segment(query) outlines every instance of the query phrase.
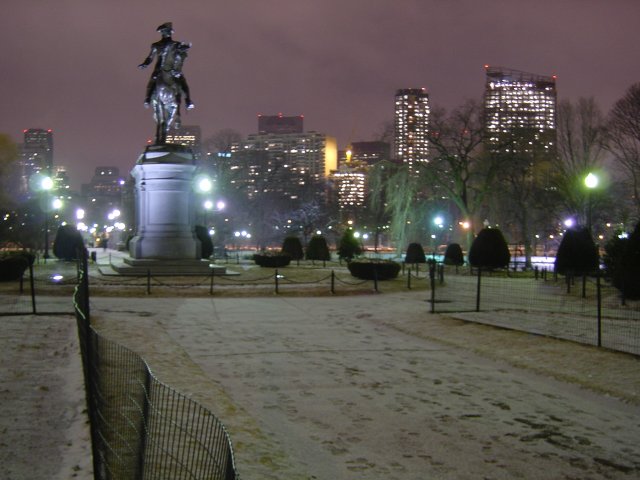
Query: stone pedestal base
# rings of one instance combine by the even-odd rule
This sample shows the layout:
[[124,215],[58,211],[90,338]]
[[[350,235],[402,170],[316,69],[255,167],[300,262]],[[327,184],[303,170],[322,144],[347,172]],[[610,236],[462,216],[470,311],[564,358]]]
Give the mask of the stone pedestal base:
[[162,145],[149,147],[139,159],[131,173],[135,180],[136,204],[136,234],[130,242],[129,252],[131,259],[178,260],[187,260],[200,261],[201,245],[195,234],[195,205],[193,187],[195,167],[193,154],[182,146]]
[[111,268],[121,275],[142,276],[149,274],[155,276],[208,275],[226,275],[226,267],[213,265],[207,260],[197,260],[183,259],[173,260],[143,259],[123,258],[124,264],[120,265],[112,265]]

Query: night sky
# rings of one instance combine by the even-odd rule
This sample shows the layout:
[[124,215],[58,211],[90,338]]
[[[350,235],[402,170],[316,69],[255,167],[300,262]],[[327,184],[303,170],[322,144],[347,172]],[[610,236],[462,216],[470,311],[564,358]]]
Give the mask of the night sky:
[[183,116],[183,123],[200,125],[205,138],[222,128],[232,128],[245,135],[257,131],[256,114],[305,115],[305,128],[337,136],[339,149],[352,141],[371,140],[393,116],[393,96],[397,88],[426,87],[433,103],[450,109],[468,98],[482,98],[485,63],[547,75],[556,74],[560,100],[592,95],[606,112],[631,84],[640,81],[640,0],[628,0],[176,0],[3,0],[0,91],[2,96],[0,130],[21,143],[24,128],[50,128],[54,130],[54,164],[67,166],[73,187],[88,182],[96,166],[116,165],[126,174],[155,130],[150,110],[143,108],[144,89],[152,69],[137,70],[158,35],[156,26],[172,20],[175,40],[193,42],[184,70],[197,108]]

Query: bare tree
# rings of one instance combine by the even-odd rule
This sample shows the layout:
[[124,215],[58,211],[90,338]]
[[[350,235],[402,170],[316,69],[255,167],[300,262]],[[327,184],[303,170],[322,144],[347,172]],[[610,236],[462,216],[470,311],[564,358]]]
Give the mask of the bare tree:
[[458,208],[463,219],[470,221],[473,227],[469,229],[467,241],[469,246],[475,229],[479,230],[476,217],[485,203],[486,198],[490,193],[495,179],[497,163],[495,157],[488,155],[484,145],[484,128],[481,106],[475,101],[469,100],[449,114],[443,109],[436,108],[432,112],[429,139],[433,152],[432,159],[427,167],[421,170],[424,176],[422,182],[431,185],[452,201]]
[[624,96],[616,102],[610,114],[608,127],[608,146],[618,164],[628,175],[630,187],[633,193],[633,197],[637,213],[640,213],[640,83],[636,83],[629,88]]
[[558,191],[560,200],[569,211],[584,214],[586,207],[587,198],[583,182],[587,174],[591,171],[602,167],[606,153],[606,132],[604,116],[592,97],[579,99],[574,103],[567,101],[560,102],[558,107],[557,150],[558,154],[553,163],[553,182]]

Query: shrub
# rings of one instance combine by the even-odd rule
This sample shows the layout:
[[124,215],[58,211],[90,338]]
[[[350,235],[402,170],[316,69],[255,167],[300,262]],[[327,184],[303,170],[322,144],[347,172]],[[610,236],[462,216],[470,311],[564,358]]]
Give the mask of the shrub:
[[405,257],[405,263],[411,264],[426,263],[426,259],[424,251],[422,245],[419,243],[410,243],[407,248],[407,251]]
[[604,247],[605,252],[603,257],[603,261],[606,275],[611,279],[615,275],[618,268],[622,268],[622,256],[630,239],[626,238],[621,238],[619,235],[620,232],[616,232],[612,238],[608,240]]
[[565,233],[558,249],[555,262],[555,271],[560,274],[565,275],[585,275],[597,271],[599,263],[597,246],[595,244],[588,229],[584,228],[578,229],[568,229]]
[[213,243],[206,227],[201,225],[195,225],[195,233],[197,238],[201,244],[201,258],[206,259],[210,258],[213,253]]
[[326,240],[323,236],[319,235],[315,235],[311,237],[311,238],[307,246],[306,253],[306,259],[314,261],[317,260],[324,261],[322,262],[331,260],[331,255]]
[[285,267],[289,265],[291,261],[291,257],[289,255],[280,253],[275,254],[269,253],[263,253],[261,254],[256,254],[253,256],[254,262],[258,265],[262,267],[276,268]]
[[464,257],[462,249],[460,245],[456,243],[452,243],[447,246],[444,256],[444,264],[447,265],[462,266],[464,263]]
[[399,263],[389,260],[356,260],[348,263],[348,268],[352,276],[362,279],[369,280],[377,279],[378,280],[385,280],[392,279],[397,277],[401,267]]
[[53,247],[53,254],[59,259],[66,260],[68,261],[77,259],[80,251],[80,255],[85,251],[84,244],[81,233],[72,225],[61,225],[57,231]]
[[625,299],[636,300],[640,300],[640,222],[634,230],[634,231],[624,244],[624,248],[620,257],[620,261],[614,269],[612,277],[613,284],[622,294]]
[[352,228],[348,228],[344,233],[340,241],[338,248],[338,255],[340,259],[344,259],[348,261],[352,259],[356,256],[362,254],[362,249],[359,241],[355,238],[354,233]]
[[0,281],[12,281],[21,278],[27,268],[34,263],[34,255],[28,252],[9,252],[1,255],[0,258]]
[[292,260],[300,260],[304,258],[304,254],[303,249],[301,242],[299,238],[295,236],[289,236],[284,239],[281,250],[282,253],[290,256]]
[[503,268],[509,266],[510,256],[507,244],[502,233],[499,229],[489,228],[484,228],[478,234],[471,246],[469,253],[469,262],[471,266],[492,269]]

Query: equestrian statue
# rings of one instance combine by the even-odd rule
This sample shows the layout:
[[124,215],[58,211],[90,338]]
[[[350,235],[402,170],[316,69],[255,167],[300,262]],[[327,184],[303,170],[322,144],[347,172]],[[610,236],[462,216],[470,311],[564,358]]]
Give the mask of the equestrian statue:
[[152,106],[154,119],[156,123],[155,145],[165,144],[168,131],[173,124],[178,129],[181,123],[180,114],[180,106],[183,92],[185,100],[185,108],[190,111],[195,106],[191,100],[188,84],[182,72],[183,63],[192,44],[175,41],[172,38],[173,30],[171,21],[158,26],[157,30],[162,36],[161,40],[152,44],[150,53],[147,57],[138,67],[143,69],[150,65],[155,57],[157,60],[147,86],[144,102],[145,107]]

